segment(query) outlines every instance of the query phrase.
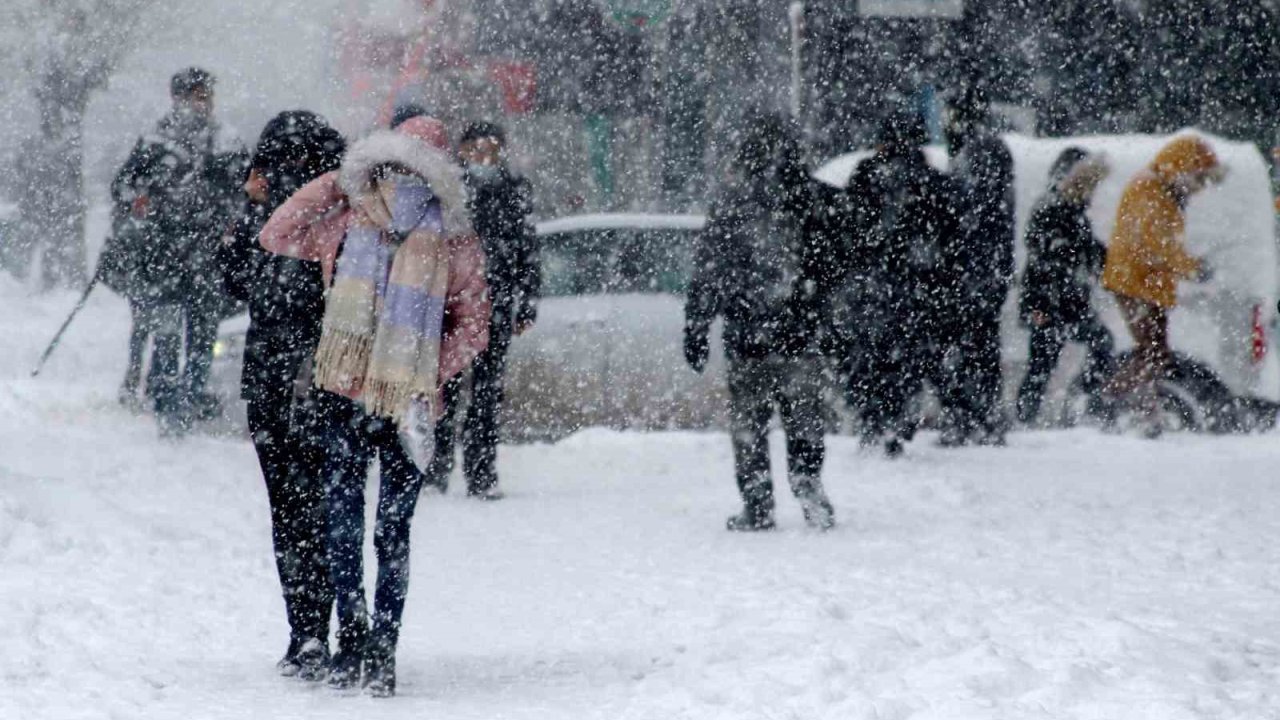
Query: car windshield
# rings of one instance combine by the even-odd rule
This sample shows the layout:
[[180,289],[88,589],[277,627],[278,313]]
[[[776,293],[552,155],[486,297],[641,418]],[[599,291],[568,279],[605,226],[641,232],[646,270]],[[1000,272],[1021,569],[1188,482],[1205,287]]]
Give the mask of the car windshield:
[[544,296],[559,296],[591,294],[646,293],[683,294],[690,274],[696,231],[675,229],[624,229],[583,230],[543,236],[541,256]]

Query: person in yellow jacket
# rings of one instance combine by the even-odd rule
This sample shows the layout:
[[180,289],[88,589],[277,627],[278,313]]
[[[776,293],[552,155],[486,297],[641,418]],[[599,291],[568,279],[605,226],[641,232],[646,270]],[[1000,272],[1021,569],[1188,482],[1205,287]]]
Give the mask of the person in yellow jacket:
[[1150,166],[1131,179],[1122,196],[1102,275],[1102,286],[1115,295],[1123,318],[1135,341],[1134,353],[1115,375],[1108,389],[1111,396],[1130,398],[1147,421],[1147,435],[1159,436],[1157,381],[1169,363],[1168,311],[1177,305],[1177,283],[1183,279],[1207,280],[1208,270],[1203,261],[1190,255],[1184,247],[1186,202],[1192,195],[1223,178],[1225,168],[1206,141],[1192,134],[1176,137],[1161,149]]

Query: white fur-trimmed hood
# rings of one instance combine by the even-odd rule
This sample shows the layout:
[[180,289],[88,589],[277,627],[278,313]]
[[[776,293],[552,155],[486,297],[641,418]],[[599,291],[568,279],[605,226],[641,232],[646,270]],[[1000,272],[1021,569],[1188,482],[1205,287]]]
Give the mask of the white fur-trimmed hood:
[[461,168],[445,153],[412,136],[391,130],[379,130],[358,141],[349,148],[343,160],[338,177],[338,185],[350,199],[371,191],[370,173],[377,165],[392,162],[400,164],[422,177],[441,201],[446,236],[454,236],[472,233]]

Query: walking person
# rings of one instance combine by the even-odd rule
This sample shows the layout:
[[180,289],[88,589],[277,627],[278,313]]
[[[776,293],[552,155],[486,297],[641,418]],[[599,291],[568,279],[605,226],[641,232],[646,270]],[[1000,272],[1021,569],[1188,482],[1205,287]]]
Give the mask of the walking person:
[[849,370],[847,396],[862,418],[864,444],[882,442],[887,457],[899,457],[916,430],[917,419],[909,416],[908,407],[928,379],[940,394],[950,389],[941,374],[942,355],[940,298],[937,289],[943,281],[944,243],[954,239],[954,219],[949,179],[928,164],[921,146],[928,140],[922,117],[913,112],[892,112],[882,120],[874,155],[857,166],[847,188],[847,205],[850,211],[844,232],[851,268],[845,284],[855,293],[859,307],[845,332],[853,336],[846,353],[861,355],[861,362],[845,361],[859,370]]
[[1121,198],[1102,276],[1102,286],[1114,294],[1135,346],[1132,354],[1118,371],[1107,389],[1109,395],[1128,402],[1141,416],[1144,436],[1155,438],[1163,434],[1158,411],[1158,383],[1167,368],[1171,353],[1168,336],[1168,312],[1177,305],[1177,285],[1182,279],[1207,280],[1211,271],[1203,261],[1190,255],[1185,248],[1185,211],[1188,200],[1209,185],[1221,181],[1227,171],[1205,139],[1189,134],[1173,139],[1161,149],[1149,167],[1131,179]]
[[1021,285],[1019,317],[1030,333],[1028,369],[1017,396],[1017,417],[1022,424],[1034,424],[1038,419],[1046,388],[1067,340],[1083,343],[1088,351],[1083,377],[1083,388],[1089,397],[1089,412],[1107,424],[1111,417],[1100,391],[1114,370],[1113,343],[1110,333],[1100,321],[1091,303],[1091,288],[1100,275],[1107,250],[1095,236],[1087,212],[1096,188],[1109,172],[1104,160],[1073,146],[1060,153],[1050,171],[1048,188],[1032,212],[1025,235],[1027,258]]
[[328,671],[328,637],[333,598],[325,556],[325,510],[322,471],[323,458],[314,403],[305,389],[313,355],[319,340],[324,304],[320,263],[267,253],[258,242],[259,233],[270,214],[303,185],[339,166],[346,145],[342,137],[317,115],[306,111],[285,111],[272,118],[264,128],[254,152],[245,188],[246,206],[223,245],[221,262],[227,294],[247,304],[250,320],[245,339],[240,395],[247,403],[247,422],[266,486],[271,512],[273,546],[290,632],[289,646],[277,666],[282,675],[320,681]]
[[736,477],[744,508],[726,522],[730,531],[761,531],[775,528],[773,489],[767,427],[776,407],[786,436],[788,479],[809,526],[824,530],[834,527],[834,512],[820,480],[825,451],[820,349],[828,284],[823,277],[823,249],[806,231],[813,214],[812,194],[794,131],[784,119],[773,115],[752,119],[732,160],[732,176],[714,202],[698,245],[686,303],[685,356],[692,369],[701,372],[709,358],[709,328],[715,317],[724,316],[724,348],[728,363],[729,412]]
[[1008,423],[1001,408],[1002,379],[1000,320],[1014,274],[1014,238],[1015,230],[1012,156],[1004,142],[993,132],[988,102],[981,92],[971,92],[953,106],[947,134],[959,219],[956,241],[947,244],[951,255],[948,288],[943,291],[949,298],[945,321],[951,335],[955,357],[948,361],[954,387],[943,396],[950,406],[942,440],[944,447],[972,443],[1002,446]]
[[[156,274],[164,272],[166,285],[176,283],[185,335],[185,361],[178,381],[166,380],[156,407],[165,434],[184,432],[192,418],[209,418],[219,411],[217,400],[205,391],[217,328],[225,307],[221,271],[216,264],[220,238],[238,211],[246,152],[229,138],[214,117],[214,76],[200,68],[186,68],[170,78],[172,108],[151,133],[140,138],[112,186],[118,204],[128,203],[133,218],[147,222]],[[135,385],[138,337],[144,337],[145,321],[136,324],[131,343],[131,359],[124,391]],[[172,373],[167,342],[162,356],[165,373]],[[169,327],[162,328],[167,341]]]
[[[441,387],[470,364],[487,344],[490,313],[482,249],[469,221],[461,172],[447,153],[447,136],[441,122],[417,116],[393,130],[378,131],[351,146],[338,171],[321,176],[305,186],[275,211],[261,234],[261,244],[271,252],[320,263],[327,291],[314,375],[325,450],[324,474],[327,510],[327,553],[338,618],[338,649],[330,661],[329,684],[342,690],[362,684],[376,698],[395,695],[395,655],[408,586],[410,525],[424,476],[406,444],[412,446],[418,419],[438,417]],[[379,460],[380,482],[374,538],[378,567],[372,614],[368,610],[363,581],[364,503],[367,474],[373,459]]]
[[[511,171],[505,160],[506,138],[501,126],[481,121],[467,127],[460,138],[459,151],[473,224],[485,251],[487,279],[492,307],[488,346],[472,364],[469,402],[462,432],[463,466],[468,496],[488,500],[502,499],[496,468],[496,461],[506,357],[512,338],[529,330],[535,322],[541,282],[537,240],[530,222],[531,190],[527,180]],[[461,374],[444,386],[444,412],[436,426],[436,456],[427,472],[428,484],[445,493],[454,464],[455,419],[465,391]]]

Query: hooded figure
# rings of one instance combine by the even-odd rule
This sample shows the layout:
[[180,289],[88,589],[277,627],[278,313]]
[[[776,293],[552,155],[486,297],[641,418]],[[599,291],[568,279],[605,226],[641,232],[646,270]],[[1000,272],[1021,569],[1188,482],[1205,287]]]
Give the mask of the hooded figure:
[[929,165],[921,146],[928,140],[922,117],[913,112],[895,112],[883,118],[874,155],[858,164],[847,188],[848,213],[844,235],[852,263],[846,291],[851,317],[843,324],[850,336],[845,359],[849,402],[862,415],[864,443],[883,442],[887,456],[898,457],[915,431],[915,420],[906,416],[909,402],[929,379],[940,393],[946,389],[939,375],[940,361],[939,330],[940,313],[938,288],[943,279],[944,244],[953,238],[952,190],[947,177]]
[[759,117],[747,129],[733,159],[732,175],[712,205],[707,224],[695,252],[694,270],[686,301],[685,356],[693,370],[702,371],[709,356],[708,331],[715,318],[723,314],[735,469],[744,509],[726,524],[733,531],[767,530],[776,526],[767,432],[776,405],[787,437],[788,477],[809,525],[824,530],[834,526],[834,514],[819,478],[825,454],[821,387],[820,332],[826,326],[824,256],[812,230],[813,196],[792,128],[781,117]]
[[1135,342],[1135,351],[1113,379],[1108,390],[1113,396],[1132,396],[1135,405],[1146,418],[1145,433],[1151,437],[1160,435],[1157,384],[1169,361],[1168,310],[1176,306],[1177,283],[1184,278],[1206,279],[1208,274],[1203,262],[1185,251],[1185,207],[1189,198],[1208,184],[1220,181],[1226,171],[1207,142],[1195,135],[1184,135],[1171,140],[1158,154],[1150,166],[1131,180],[1120,200],[1102,277],[1103,286],[1115,294],[1122,314]]
[[324,492],[321,477],[323,453],[319,444],[314,406],[305,393],[296,393],[299,377],[305,377],[318,341],[323,307],[323,288],[319,263],[267,253],[258,243],[258,233],[272,212],[307,182],[340,166],[345,140],[320,117],[308,111],[287,111],[273,117],[263,130],[252,159],[245,206],[230,235],[224,238],[221,261],[227,294],[249,305],[250,322],[245,338],[240,397],[247,401],[248,425],[266,485],[271,511],[273,544],[290,630],[290,644],[278,666],[282,674],[317,681],[327,672],[329,620],[334,600],[324,555]]
[[951,389],[942,395],[946,420],[942,443],[948,446],[968,443],[1003,444],[1006,422],[1000,407],[1002,376],[1000,344],[1000,319],[1014,273],[1014,240],[1015,230],[1012,156],[1004,142],[992,131],[987,99],[979,92],[966,96],[954,109],[948,129],[948,148],[952,158],[952,177],[959,223],[953,240],[948,243],[948,277],[939,291],[944,298],[943,325],[954,355],[948,359]]
[[[261,244],[271,252],[320,263],[327,290],[314,376],[325,447],[324,472],[327,500],[327,548],[339,622],[338,649],[330,663],[329,684],[343,689],[364,681],[367,692],[378,697],[395,693],[395,653],[408,582],[410,524],[423,478],[400,437],[416,418],[438,413],[440,388],[470,363],[487,345],[490,312],[483,253],[468,218],[461,172],[448,155],[445,127],[432,118],[414,117],[392,131],[378,131],[351,146],[339,170],[308,183],[274,213],[261,234]],[[375,457],[380,461],[381,482],[374,541],[379,567],[372,619],[368,612],[363,584],[364,500],[368,468]]]
[[1105,422],[1112,420],[1099,392],[1113,370],[1113,343],[1109,332],[1098,318],[1091,304],[1091,289],[1102,268],[1106,250],[1094,235],[1086,210],[1098,185],[1109,171],[1103,160],[1075,147],[1064,150],[1051,168],[1048,188],[1034,208],[1026,230],[1027,263],[1022,279],[1019,309],[1022,322],[1030,331],[1029,368],[1018,393],[1017,410],[1020,422],[1033,423],[1038,417],[1043,395],[1067,339],[1085,344],[1089,352],[1083,377],[1085,390],[1090,396],[1090,410]]

